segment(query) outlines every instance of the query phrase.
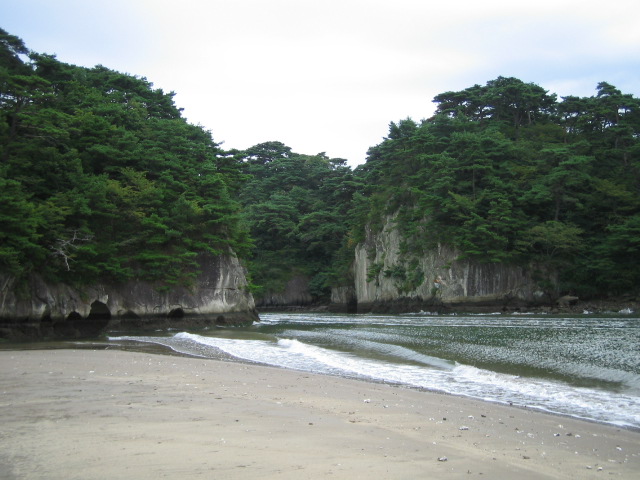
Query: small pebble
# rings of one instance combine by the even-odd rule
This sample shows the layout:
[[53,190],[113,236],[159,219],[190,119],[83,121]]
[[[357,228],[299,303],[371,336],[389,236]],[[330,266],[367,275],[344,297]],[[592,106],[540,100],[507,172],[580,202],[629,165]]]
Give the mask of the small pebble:
[[449,459],[445,456],[441,457],[440,458],[439,456],[438,461],[443,462],[449,461],[447,460]]

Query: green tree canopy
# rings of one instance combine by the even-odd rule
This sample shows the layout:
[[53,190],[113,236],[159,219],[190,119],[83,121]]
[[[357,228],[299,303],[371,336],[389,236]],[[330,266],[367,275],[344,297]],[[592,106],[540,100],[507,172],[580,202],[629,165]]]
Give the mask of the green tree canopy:
[[329,287],[347,284],[354,246],[364,238],[366,229],[379,229],[391,216],[403,238],[401,249],[407,264],[387,273],[410,285],[424,280],[423,272],[411,271],[419,256],[440,242],[457,248],[462,256],[482,262],[537,264],[559,271],[559,290],[591,295],[630,292],[640,286],[640,100],[606,82],[599,82],[592,97],[557,97],[537,85],[502,76],[483,84],[435,96],[436,114],[420,123],[408,118],[390,123],[388,137],[368,150],[367,162],[352,171],[343,159],[297,153],[279,141],[266,142],[242,151],[223,151],[208,131],[187,123],[173,102],[174,93],[155,88],[146,78],[120,73],[105,67],[84,68],[60,62],[53,56],[29,51],[21,39],[0,30],[0,270],[22,277],[36,271],[54,279],[80,282],[137,278],[161,280],[167,285],[190,282],[196,272],[196,258],[201,253],[220,254],[232,249],[246,259],[255,285],[275,292],[297,273],[309,276],[316,299],[328,299]]
[[255,249],[249,264],[254,283],[259,286],[258,294],[264,291],[278,292],[294,274],[303,274],[311,279],[312,295],[317,299],[327,300],[336,264],[344,265],[336,259],[346,237],[352,197],[356,189],[352,172],[343,159],[328,158],[323,152],[316,155],[297,154],[280,142],[273,141],[253,146],[240,154],[248,180],[240,192],[240,198],[245,210],[248,225],[255,243]]
[[189,282],[196,273],[195,258],[202,253],[223,254],[231,248],[243,255],[250,244],[241,220],[239,203],[231,197],[227,182],[237,188],[241,164],[225,162],[226,155],[213,140],[209,132],[187,123],[173,101],[173,93],[166,93],[145,79],[113,71],[105,67],[85,68],[62,63],[53,56],[29,52],[19,40],[0,30],[0,174],[3,224],[0,268],[18,275],[36,271],[53,278],[82,282],[99,278],[120,281],[129,278],[160,279],[168,284]]
[[463,255],[484,262],[535,263],[559,270],[561,281],[559,288],[587,295],[621,293],[640,285],[638,252],[632,241],[640,205],[640,105],[637,99],[604,82],[597,85],[596,95],[588,98],[566,97],[560,101],[539,86],[511,78],[499,77],[483,86],[477,85],[458,92],[446,92],[435,97],[436,115],[418,124],[410,119],[390,123],[389,134],[382,143],[371,148],[365,165],[356,170],[356,176],[367,186],[359,191],[357,219],[352,235],[356,237],[366,224],[374,228],[381,226],[383,217],[392,214],[403,237],[407,261],[440,242],[456,246]]

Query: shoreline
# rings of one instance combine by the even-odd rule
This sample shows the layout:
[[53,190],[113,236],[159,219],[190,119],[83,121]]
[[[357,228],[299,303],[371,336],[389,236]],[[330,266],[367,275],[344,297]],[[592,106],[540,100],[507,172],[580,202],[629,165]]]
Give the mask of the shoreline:
[[53,350],[0,350],[0,478],[31,478],[64,479],[200,477],[223,475],[227,478],[367,478],[374,474],[384,478],[516,478],[602,478],[603,474],[635,479],[640,467],[640,431],[441,393],[237,362],[113,349],[59,349]]
[[[452,393],[439,390],[407,385],[385,380],[379,380],[367,377],[347,376],[308,372],[280,366],[271,365],[235,357],[221,352],[220,358],[215,358],[180,352],[169,346],[159,344],[130,341],[134,343],[125,347],[105,344],[103,349],[118,349],[125,351],[182,357],[187,358],[237,363],[252,366],[271,368],[293,372],[338,378],[348,380],[389,386],[395,388],[404,389],[434,395],[444,395],[511,408],[537,412],[541,414],[570,419],[640,433],[640,426],[613,423],[590,418],[567,414],[521,404],[509,403]],[[88,345],[86,349],[92,349]]]
[[324,376],[341,379],[387,386],[434,395],[443,395],[500,406],[564,418],[640,433],[640,426],[625,424],[621,424],[549,410],[539,407],[516,403],[495,400],[448,392],[436,389],[408,385],[385,380],[379,380],[374,378],[354,376],[346,376],[312,372],[262,363],[250,360],[234,357],[228,354],[221,352],[219,357],[211,357],[182,352],[169,346],[156,343],[150,343],[133,340],[127,340],[120,344],[99,340],[89,340],[85,341],[71,340],[65,341],[54,340],[40,343],[36,342],[14,343],[4,346],[0,345],[0,356],[2,352],[21,351],[60,350],[97,351],[115,350],[138,353],[219,362],[269,368],[302,374],[309,374],[322,377]]
[[508,315],[525,313],[544,315],[625,315],[638,316],[640,312],[640,302],[635,299],[580,299],[576,297],[574,301],[563,303],[556,302],[529,304],[511,304],[503,302],[468,303],[432,303],[409,299],[403,299],[359,305],[359,308],[336,303],[320,303],[304,305],[273,305],[256,307],[259,313],[325,313],[348,314],[403,314],[433,311],[443,315],[450,314],[458,315],[499,314],[504,314]]

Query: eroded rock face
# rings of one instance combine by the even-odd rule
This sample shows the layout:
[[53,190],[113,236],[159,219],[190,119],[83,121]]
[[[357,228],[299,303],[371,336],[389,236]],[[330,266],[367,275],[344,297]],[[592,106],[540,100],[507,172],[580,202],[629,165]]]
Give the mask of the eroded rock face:
[[[481,263],[465,260],[458,260],[460,253],[445,245],[440,245],[423,255],[415,256],[400,253],[401,238],[389,219],[381,233],[368,233],[366,241],[356,246],[353,270],[355,295],[358,312],[379,311],[415,311],[433,306],[440,307],[445,306],[465,308],[469,310],[512,308],[549,301],[537,285],[535,268],[493,263]],[[340,296],[336,291],[336,299]]]
[[49,284],[37,275],[32,276],[27,287],[17,285],[14,278],[0,274],[0,338],[32,338],[54,336],[92,336],[107,328],[115,328],[128,325],[141,328],[147,325],[160,326],[174,323],[232,325],[250,324],[258,319],[253,298],[248,290],[244,270],[234,255],[216,256],[202,255],[198,260],[201,272],[193,288],[180,287],[164,289],[159,285],[147,282],[129,282],[117,285],[99,284],[75,287],[64,284]]

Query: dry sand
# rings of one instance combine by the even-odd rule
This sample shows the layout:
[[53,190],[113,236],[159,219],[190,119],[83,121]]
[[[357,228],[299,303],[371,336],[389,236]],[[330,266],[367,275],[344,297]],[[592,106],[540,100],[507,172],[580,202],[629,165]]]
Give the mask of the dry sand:
[[385,385],[238,363],[111,350],[0,351],[0,479],[188,479],[192,478],[257,479],[446,479],[478,477],[492,479],[569,478],[573,479],[640,478],[640,433],[519,408]]

